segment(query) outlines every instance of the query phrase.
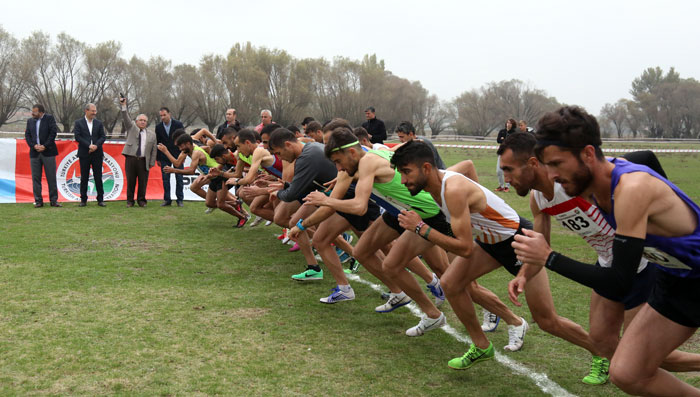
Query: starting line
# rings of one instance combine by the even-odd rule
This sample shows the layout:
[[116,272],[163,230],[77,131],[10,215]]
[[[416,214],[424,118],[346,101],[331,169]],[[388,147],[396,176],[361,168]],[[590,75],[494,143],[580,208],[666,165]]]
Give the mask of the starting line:
[[[514,360],[496,351],[495,356],[496,361],[510,369],[515,373],[529,378],[539,387],[542,392],[559,397],[571,397],[575,396],[553,381],[549,379],[546,374],[535,372]],[[453,337],[458,341],[464,343],[472,343],[471,339],[467,336],[460,333],[448,324],[447,324],[440,329]],[[348,274],[347,277],[351,280],[364,284],[376,291],[381,293],[384,290],[378,285],[363,279],[355,274]],[[413,302],[406,307],[408,307],[414,316],[421,318],[422,314]]]
[[[603,152],[624,153],[628,152],[648,150],[657,153],[700,153],[700,149],[666,149],[644,148],[602,148]],[[437,147],[453,148],[472,149],[476,149],[497,150],[499,146],[487,145],[467,145],[445,144],[433,144]]]

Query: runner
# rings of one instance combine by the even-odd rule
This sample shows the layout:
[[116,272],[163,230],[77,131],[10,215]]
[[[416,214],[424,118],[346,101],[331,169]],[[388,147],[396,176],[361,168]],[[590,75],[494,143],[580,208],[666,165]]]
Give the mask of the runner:
[[[643,256],[650,260],[657,269],[651,294],[623,335],[611,360],[610,380],[626,393],[650,395],[700,395],[700,391],[660,368],[661,363],[680,345],[693,335],[700,324],[700,229],[699,224],[700,208],[680,189],[648,167],[617,159],[607,160],[602,153],[599,127],[595,118],[577,106],[567,106],[546,114],[538,121],[535,152],[542,163],[546,165],[549,177],[560,184],[568,196],[580,196],[595,203],[610,227],[615,229],[610,267],[592,266],[578,262],[552,250],[542,234],[530,231],[523,236],[518,236],[513,244],[519,259],[528,264],[508,288],[516,295],[528,285],[533,276],[545,266],[573,280],[593,288],[600,293],[615,297],[625,296],[633,290],[635,277]],[[573,218],[574,222],[579,226],[579,219]]]

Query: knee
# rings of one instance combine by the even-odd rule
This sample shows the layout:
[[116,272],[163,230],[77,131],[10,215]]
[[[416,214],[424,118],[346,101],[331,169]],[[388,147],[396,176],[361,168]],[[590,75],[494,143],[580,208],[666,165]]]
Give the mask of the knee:
[[401,266],[397,266],[394,264],[385,260],[382,264],[382,270],[384,274],[391,278],[397,277],[403,269]]
[[453,297],[460,294],[464,290],[453,278],[444,276],[440,278],[440,284],[444,292],[447,297]]
[[288,223],[288,218],[287,218],[280,213],[279,212],[275,212],[273,220],[278,226],[286,228]]
[[639,373],[628,366],[622,365],[616,360],[614,358],[609,369],[610,381],[627,394],[637,395],[641,395],[645,389],[644,385],[646,384],[644,377]]
[[225,200],[216,200],[216,206],[220,209],[221,209],[225,208],[227,204],[226,204]]
[[550,334],[558,335],[560,327],[559,320],[558,322],[558,317],[556,314],[536,315],[533,312],[533,319],[542,330]]

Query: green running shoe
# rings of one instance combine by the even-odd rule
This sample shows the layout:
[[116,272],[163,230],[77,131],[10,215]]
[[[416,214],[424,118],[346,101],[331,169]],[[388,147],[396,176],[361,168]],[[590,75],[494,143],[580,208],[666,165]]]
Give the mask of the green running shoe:
[[610,362],[607,358],[596,356],[592,357],[591,369],[589,375],[588,375],[582,379],[582,382],[589,385],[603,385],[608,381],[609,377],[609,370]]
[[454,358],[448,362],[448,366],[453,369],[462,370],[467,369],[479,362],[488,360],[493,358],[495,353],[494,352],[493,344],[490,342],[488,349],[481,349],[477,347],[472,343],[469,349],[462,357]]
[[308,269],[303,272],[298,274],[293,275],[290,277],[294,280],[301,281],[305,281],[322,280],[323,278],[323,271],[316,271],[312,269]]
[[355,259],[351,257],[350,260],[349,268],[345,269],[344,268],[344,273],[349,274],[353,274],[358,273],[360,265],[360,263]]

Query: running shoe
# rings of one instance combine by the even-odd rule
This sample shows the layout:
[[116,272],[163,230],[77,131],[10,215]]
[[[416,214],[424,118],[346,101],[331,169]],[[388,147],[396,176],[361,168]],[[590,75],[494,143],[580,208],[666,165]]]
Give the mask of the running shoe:
[[592,357],[591,369],[589,375],[588,375],[582,379],[582,382],[589,385],[600,385],[604,384],[608,381],[609,377],[609,368],[610,362],[607,358],[596,356]]
[[389,298],[386,303],[375,308],[375,312],[384,313],[390,312],[398,308],[408,304],[412,301],[409,296],[402,292],[403,293],[397,294],[391,294]]
[[281,234],[275,237],[279,240],[284,240],[282,239],[286,238],[287,230],[286,228],[282,230],[282,234]]
[[207,209],[206,207],[205,214],[209,214],[213,212],[216,208],[208,207]]
[[298,243],[295,243],[292,248],[291,248],[287,251],[291,252],[295,252],[300,250],[300,245],[299,247]]
[[453,369],[464,370],[469,368],[479,362],[488,360],[493,358],[495,354],[493,344],[489,343],[488,349],[481,349],[477,347],[472,343],[469,349],[462,357],[454,358],[448,362],[448,366]]
[[241,217],[235,227],[237,228],[241,228],[245,225],[249,218],[250,217],[243,217],[242,219]]
[[483,332],[494,332],[496,329],[500,321],[500,317],[495,314],[488,311],[488,310],[483,309],[483,322],[481,326]]
[[438,280],[438,282],[436,286],[427,285],[427,288],[434,297],[435,303],[436,306],[439,307],[445,302],[446,298],[443,290]]
[[433,319],[426,316],[423,316],[420,321],[419,324],[411,328],[406,331],[406,335],[414,337],[423,335],[424,333],[441,327],[446,324],[446,319],[443,312],[437,319]]
[[350,300],[354,300],[355,296],[354,292],[351,287],[349,291],[343,292],[337,285],[335,288],[331,289],[332,293],[328,297],[320,298],[320,302],[328,304],[338,303],[338,302]]
[[268,220],[265,224],[264,226],[270,226],[272,223],[273,222]]
[[323,271],[316,271],[312,269],[308,269],[303,272],[298,274],[293,275],[290,277],[294,280],[301,281],[305,281],[322,280],[323,278]]
[[511,351],[517,351],[521,349],[523,345],[524,341],[524,337],[529,327],[528,323],[521,317],[522,323],[520,326],[515,326],[509,325],[508,330],[509,341],[508,345],[504,346],[504,350]]
[[345,241],[349,244],[353,241],[353,236],[351,234],[347,233],[343,233],[342,236]]
[[256,218],[250,223],[250,227],[254,227],[259,225],[264,219],[258,216],[256,216]]
[[341,250],[341,254],[338,254],[341,264],[349,261],[352,257],[346,253]]
[[[360,262],[355,259],[351,257],[350,260],[349,268],[343,270],[347,274],[355,274],[359,272]],[[388,297],[384,299],[388,299]]]

